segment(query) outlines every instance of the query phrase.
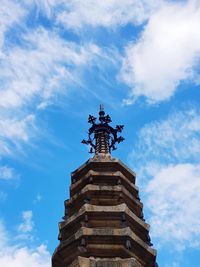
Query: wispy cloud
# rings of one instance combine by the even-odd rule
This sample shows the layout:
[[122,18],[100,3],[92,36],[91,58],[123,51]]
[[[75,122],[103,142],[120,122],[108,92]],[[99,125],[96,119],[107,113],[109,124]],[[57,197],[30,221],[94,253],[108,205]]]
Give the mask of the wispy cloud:
[[26,240],[33,241],[34,237],[33,232],[34,228],[33,213],[31,210],[27,210],[22,212],[22,222],[18,225],[17,230],[18,233],[16,237],[17,240]]
[[19,177],[19,176],[14,169],[7,166],[3,166],[1,167],[0,168],[0,180],[3,180],[7,181],[15,179],[18,179]]
[[61,38],[56,32],[49,31],[39,27],[37,30],[23,35],[22,39],[26,47],[17,46],[12,49],[9,49],[1,62],[2,71],[1,74],[1,97],[0,106],[5,107],[9,106],[14,108],[26,104],[30,104],[30,101],[38,97],[38,102],[47,100],[51,98],[53,94],[63,92],[70,83],[71,81],[76,82],[75,76],[78,79],[73,72],[73,67],[76,66],[78,67],[88,63],[91,59],[96,49],[95,45],[89,44],[85,46],[80,46]]
[[[135,152],[134,149],[131,155],[131,159],[138,162],[145,159],[148,163],[158,161],[165,164],[170,163],[198,162],[200,155],[200,113],[196,108],[191,108],[191,109],[179,111],[175,111],[170,114],[167,119],[165,119],[148,124],[141,129],[139,135],[139,141]],[[136,153],[139,151],[141,153]]]
[[[2,48],[4,44],[6,32],[15,24],[19,23],[24,17],[26,13],[24,9],[20,4],[15,1],[9,0],[3,0],[1,1],[0,10],[0,48]],[[0,56],[1,58],[1,54],[0,52]]]
[[139,139],[137,145],[130,156],[130,160],[136,166],[139,173],[138,177],[139,181],[143,186],[145,194],[145,205],[149,210],[151,215],[150,220],[152,228],[152,232],[153,236],[158,238],[159,242],[163,245],[170,243],[176,244],[176,249],[179,250],[189,247],[200,247],[199,241],[200,231],[199,223],[200,217],[199,201],[200,201],[199,193],[200,189],[200,168],[199,164],[200,150],[200,112],[195,109],[191,109],[175,112],[175,111],[165,120],[154,122],[144,127],[140,132],[138,136]]
[[181,82],[189,80],[195,82],[198,71],[197,66],[199,64],[200,56],[200,6],[199,1],[192,0],[188,1],[179,1],[169,2],[167,1],[151,15],[146,26],[141,34],[141,37],[135,42],[128,45],[126,49],[126,53],[121,73],[122,78],[131,88],[130,98],[125,103],[130,103],[140,96],[145,96],[148,101],[153,103],[167,100],[173,95]]
[[[118,0],[96,1],[94,6],[94,1],[90,0],[82,1],[78,0],[74,1],[70,0],[68,1],[59,1],[63,9],[56,17],[58,23],[60,23],[69,29],[75,30],[79,30],[85,26],[100,27],[98,26],[106,27],[110,28],[111,27],[123,26],[129,23],[135,24],[139,24],[144,22],[152,12],[155,9],[159,6],[162,1],[158,0],[144,0],[140,1],[134,0],[128,0],[122,1]],[[52,1],[55,9],[55,4],[58,5],[58,1]]]
[[23,211],[22,215],[23,221],[18,227],[19,234],[20,233],[28,233],[32,232],[34,225],[34,223],[32,219],[33,215],[32,211],[30,210],[26,211]]
[[2,54],[2,58],[0,62],[2,70],[0,76],[0,91],[1,95],[0,104],[0,130],[0,154],[12,154],[13,149],[19,148],[20,143],[28,143],[30,139],[34,135],[37,109],[46,108],[50,103],[54,103],[59,95],[67,95],[68,93],[70,84],[81,84],[79,72],[82,66],[90,63],[100,51],[98,47],[91,43],[80,46],[74,43],[61,38],[57,32],[51,32],[41,27],[28,33],[23,33],[21,37],[21,41],[24,45],[17,45],[8,49]]
[[12,168],[7,166],[8,165],[0,166],[0,180],[1,184],[0,197],[0,201],[5,201],[7,199],[8,195],[5,189],[3,189],[3,186],[8,183],[13,185],[18,186],[20,180],[20,176],[15,169]]
[[[25,143],[29,143],[28,142],[30,138],[33,134],[35,118],[35,116],[31,114],[29,115],[24,114],[23,116],[20,116],[17,111],[14,115],[10,116],[2,114],[0,116],[0,130],[1,128],[0,137],[0,154],[3,155],[12,155],[14,149],[16,149],[20,150],[20,146],[21,142]],[[8,105],[7,111],[9,112],[9,107]]]
[[161,242],[174,242],[174,247],[179,250],[181,250],[189,246],[192,247],[199,247],[200,245],[199,239],[200,233],[200,208],[199,204],[200,200],[200,165],[192,164],[178,164],[162,167],[160,168],[148,184],[146,190],[148,197],[146,201],[146,205],[150,210],[152,215],[151,217],[152,235],[159,238]]

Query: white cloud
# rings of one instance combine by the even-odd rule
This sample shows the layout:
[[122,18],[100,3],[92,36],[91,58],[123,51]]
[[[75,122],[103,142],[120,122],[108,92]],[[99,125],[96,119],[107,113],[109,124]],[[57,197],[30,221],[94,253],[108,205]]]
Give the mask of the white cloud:
[[149,208],[152,214],[151,221],[152,233],[154,237],[162,237],[162,242],[169,241],[174,242],[174,246],[178,249],[182,249],[189,246],[194,247],[199,247],[200,245],[199,239],[200,235],[200,204],[200,165],[184,164],[178,164],[161,168],[154,177],[148,184],[146,190],[148,194],[148,198],[146,202],[147,207]]
[[[0,181],[7,182],[8,184],[8,182],[13,184],[14,183],[17,187],[20,177],[20,176],[14,169],[7,166],[0,166]],[[5,192],[1,190],[0,191],[0,201],[5,201],[7,198],[8,194]]]
[[20,118],[17,113],[11,118],[10,118],[6,116],[0,115],[0,130],[1,128],[0,137],[0,154],[2,155],[7,154],[11,154],[13,153],[12,148],[14,147],[20,149],[20,144],[22,141],[26,143],[27,143],[32,135],[34,128],[34,126],[35,116],[30,114],[31,115],[25,115],[25,117]]
[[6,230],[2,222],[0,222],[0,266],[5,267],[13,267],[11,266],[20,267],[28,266],[33,267],[50,267],[50,254],[47,249],[45,245],[41,245],[33,248],[27,247],[29,246],[24,246],[19,243],[16,245],[11,244],[10,241],[13,240],[12,235],[6,231]]
[[139,139],[136,146],[130,156],[131,164],[137,169],[138,177],[138,182],[143,185],[143,196],[145,200],[144,206],[151,212],[150,221],[152,232],[152,236],[158,238],[158,241],[161,245],[172,244],[178,251],[187,247],[200,247],[199,236],[200,238],[200,208],[199,204],[200,200],[200,167],[199,163],[200,153],[200,111],[193,109],[174,112],[165,120],[154,122],[145,126],[139,133],[138,137]]
[[[15,1],[9,0],[1,0],[0,11],[0,49],[3,45],[5,40],[5,35],[7,31],[8,31],[10,27],[17,23],[23,18],[25,14],[25,10]],[[1,52],[0,54],[1,56]]]
[[81,66],[87,63],[92,59],[92,55],[97,52],[98,48],[94,45],[90,44],[81,47],[72,42],[69,42],[61,38],[54,32],[49,32],[42,28],[40,28],[35,31],[25,35],[23,35],[22,39],[26,48],[17,46],[5,53],[1,63],[2,70],[1,75],[1,94],[0,107],[18,107],[28,103],[38,96],[41,100],[50,99],[52,95],[60,91],[64,91],[63,87],[68,85],[70,82],[75,81],[75,77],[72,73],[73,66]]
[[[34,135],[38,134],[36,124],[37,123],[36,110],[45,108],[57,99],[60,94],[68,94],[69,88],[69,84],[81,84],[80,69],[84,66],[88,65],[96,57],[102,57],[102,60],[113,60],[113,53],[109,56],[98,47],[92,43],[78,45],[61,37],[55,28],[48,30],[38,26],[32,30],[26,23],[26,19],[36,6],[39,11],[43,10],[50,16],[53,24],[56,20],[71,29],[83,28],[85,25],[110,27],[132,23],[139,23],[144,21],[152,11],[159,5],[160,1],[142,1],[128,0],[124,2],[117,0],[110,0],[105,2],[99,1],[94,2],[90,0],[84,1],[56,1],[52,0],[42,1],[33,0],[17,2],[8,0],[1,3],[0,14],[2,13],[0,30],[3,44],[5,39],[7,41],[0,55],[0,64],[1,68],[0,79],[0,155],[14,155],[13,151],[17,150],[20,151],[23,143],[29,144],[31,139]],[[12,30],[15,34],[16,42],[5,37],[8,30]],[[15,28],[16,25],[21,25],[21,28]],[[96,61],[97,65],[102,63]],[[37,11],[35,15],[37,18]]]
[[[135,24],[139,24],[144,22],[152,12],[154,10],[162,3],[162,0],[143,0],[139,1],[135,0],[126,0],[122,2],[121,0],[109,0],[105,1],[97,0],[87,0],[83,1],[79,0],[70,0],[66,1],[60,0],[51,0],[39,6],[41,9],[46,10],[47,14],[51,14],[54,13],[57,21],[69,29],[75,30],[79,30],[87,26],[98,27],[100,26],[105,27],[109,27],[123,26],[129,23]],[[55,12],[58,8],[59,12]]]
[[19,177],[16,173],[14,169],[7,166],[1,166],[0,169],[0,180],[11,180],[15,179]]
[[32,232],[34,225],[34,223],[32,219],[33,215],[32,211],[30,210],[26,211],[23,211],[22,214],[23,221],[18,227],[18,232],[24,234]]
[[2,252],[0,255],[0,264],[1,266],[12,267],[12,266],[19,267],[29,266],[30,267],[50,267],[50,257],[49,253],[44,245],[42,245],[34,249],[30,249],[26,247],[17,248],[13,247],[2,248]]
[[131,160],[140,162],[141,161],[145,161],[149,163],[155,162],[159,161],[159,165],[162,163],[171,163],[198,162],[200,157],[200,112],[195,109],[188,109],[190,110],[176,111],[172,112],[167,119],[150,123],[145,126],[140,130],[139,135],[139,139],[136,150],[133,151],[130,157]]
[[[72,42],[67,41],[63,39],[54,31],[50,32],[42,28],[38,29],[22,35],[21,40],[24,46],[15,46],[4,51],[0,60],[1,69],[0,78],[0,92],[1,96],[0,101],[0,151],[1,155],[8,154],[12,154],[14,149],[19,148],[21,143],[29,143],[31,137],[38,131],[34,126],[36,121],[35,114],[38,108],[44,108],[52,102],[55,102],[59,95],[66,95],[69,90],[69,84],[81,84],[81,79],[79,73],[81,67],[91,62],[96,56],[100,55],[100,49],[95,45],[90,43],[86,45],[79,46]],[[29,111],[31,107],[32,112]]]
[[196,0],[189,0],[191,1],[177,2],[166,2],[150,16],[149,20],[142,33],[140,38],[136,42],[132,43],[127,46],[123,66],[121,72],[121,77],[131,88],[130,99],[125,102],[130,103],[140,96],[145,96],[149,102],[157,102],[169,99],[170,97],[174,95],[176,89],[182,81],[191,80],[196,81],[197,70],[196,67],[199,62],[200,56],[200,2]]

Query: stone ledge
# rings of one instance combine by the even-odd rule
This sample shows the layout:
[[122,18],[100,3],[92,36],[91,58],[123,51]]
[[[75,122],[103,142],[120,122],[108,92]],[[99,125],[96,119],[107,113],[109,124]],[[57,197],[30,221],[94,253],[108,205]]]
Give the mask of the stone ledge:
[[88,172],[89,168],[90,169],[94,170],[97,166],[98,170],[100,166],[100,172],[102,169],[102,171],[107,169],[109,170],[111,169],[121,171],[131,182],[135,183],[136,174],[123,163],[123,162],[116,158],[112,158],[108,157],[104,158],[100,157],[92,158],[91,158],[82,165],[77,169],[71,173],[71,176],[74,177],[80,177],[84,175]]
[[143,227],[148,231],[149,231],[150,225],[146,223],[135,215],[128,207],[125,203],[123,204],[122,204],[114,206],[101,206],[88,204],[84,204],[80,209],[79,211],[74,214],[64,221],[59,223],[59,228],[60,230],[65,227],[65,226],[74,222],[77,218],[81,216],[85,213],[109,213],[107,214],[116,213],[125,213],[130,217],[138,224],[142,227]]
[[156,250],[147,245],[144,241],[139,238],[130,228],[131,227],[127,227],[120,229],[98,228],[93,228],[81,227],[77,232],[68,239],[60,243],[59,247],[57,248],[58,250],[63,249],[78,240],[85,239],[90,243],[92,241],[93,244],[99,245],[103,247],[105,245],[103,244],[108,244],[113,245],[113,249],[116,244],[124,244],[124,241],[128,239],[131,242],[133,242],[133,246],[129,249],[130,253],[133,249],[135,255],[136,251],[141,252],[142,252],[145,258],[153,257],[154,258],[157,254]]
[[101,178],[105,177],[114,178],[120,178],[125,182],[128,187],[132,189],[137,196],[139,189],[133,182],[132,182],[123,175],[120,171],[106,172],[107,171],[100,172],[92,170],[89,170],[82,178],[76,181],[73,177],[72,179],[72,183],[70,187],[70,192],[73,192],[73,194],[71,194],[71,196],[75,194],[75,192],[74,191],[79,189],[79,188],[83,182],[91,177],[95,178],[95,176],[97,177],[101,177]]
[[119,193],[124,193],[125,197],[126,196],[133,201],[134,204],[141,208],[143,207],[143,204],[138,200],[130,193],[128,191],[123,185],[108,186],[104,185],[99,185],[87,184],[80,192],[72,196],[69,200],[65,200],[65,203],[69,205],[71,203],[75,200],[80,196],[88,192],[89,191],[93,192],[97,191],[102,193],[103,191],[108,193],[112,192]]
[[79,257],[70,264],[69,267],[143,267],[133,258],[126,259],[114,258],[95,258],[91,257],[87,258],[79,256]]

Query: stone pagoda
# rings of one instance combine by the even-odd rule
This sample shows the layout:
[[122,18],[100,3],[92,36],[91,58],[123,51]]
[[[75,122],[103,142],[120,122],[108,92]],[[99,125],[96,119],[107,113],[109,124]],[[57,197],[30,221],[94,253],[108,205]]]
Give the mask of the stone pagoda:
[[52,257],[52,267],[139,267],[156,267],[156,251],[152,247],[149,235],[149,224],[146,223],[143,216],[143,207],[138,194],[138,188],[135,184],[136,174],[118,159],[111,156],[111,150],[116,149],[116,145],[125,139],[117,135],[123,130],[123,125],[118,125],[114,128],[110,126],[111,119],[109,115],[105,115],[103,107],[101,104],[99,115],[99,122],[97,123],[97,119],[90,115],[88,121],[91,125],[88,134],[88,139],[81,142],[89,145],[91,153],[96,154],[71,174],[70,198],[64,202],[65,208],[65,214],[62,222],[59,223],[59,237],[60,243],[56,249]]

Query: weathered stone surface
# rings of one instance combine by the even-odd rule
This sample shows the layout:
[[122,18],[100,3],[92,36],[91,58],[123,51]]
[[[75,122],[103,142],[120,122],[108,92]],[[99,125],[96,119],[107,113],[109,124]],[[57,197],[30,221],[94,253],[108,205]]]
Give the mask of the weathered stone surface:
[[107,213],[112,216],[115,213],[125,213],[135,220],[136,222],[146,229],[149,230],[150,225],[146,223],[135,215],[128,207],[125,203],[122,204],[114,206],[101,206],[88,204],[84,204],[80,209],[80,210],[73,215],[64,221],[60,223],[60,229],[71,222],[73,222],[78,217],[84,214],[85,213],[100,213],[102,216]]
[[89,258],[81,257],[80,256],[70,264],[69,267],[143,267],[133,258],[126,259],[114,258],[107,258],[97,259],[90,257]]
[[140,236],[142,240],[146,242],[149,229],[149,225],[139,218],[128,208],[126,204],[123,204],[115,206],[100,206],[88,204],[84,204],[79,211],[74,214],[64,221],[59,224],[60,234],[60,239],[66,238],[70,236],[82,226],[92,227],[90,228],[107,227],[123,228],[128,225],[132,230],[132,231]]
[[111,185],[115,185],[120,183],[123,184],[126,189],[136,197],[138,197],[138,188],[134,183],[129,181],[120,171],[112,171],[114,172],[108,171],[104,171],[98,172],[93,170],[89,170],[82,178],[78,180],[72,179],[73,182],[70,188],[71,197],[78,192],[86,185],[91,183],[96,184]]
[[96,204],[101,205],[117,205],[125,202],[134,213],[139,217],[140,217],[141,212],[143,204],[125,189],[123,185],[108,186],[102,185],[96,185],[88,184],[78,193],[65,202],[65,204],[68,208],[69,214],[70,216],[78,210],[80,209],[80,208],[84,203],[84,199],[89,199],[90,203],[96,205]]
[[[75,234],[71,236],[60,244],[58,251],[63,258],[65,254],[66,255],[71,255],[74,253],[72,247],[74,247],[74,243],[84,247],[84,254],[89,255],[87,256],[101,257],[104,255],[108,257],[115,257],[119,256],[122,258],[126,258],[132,256],[137,259],[141,259],[145,264],[150,263],[155,261],[156,254],[155,250],[151,248],[143,241],[128,227],[120,229],[108,228],[93,228],[81,227]],[[131,244],[127,248],[127,240]],[[107,245],[111,245],[110,249],[108,249]],[[119,249],[120,245],[123,249]],[[75,255],[77,255],[77,251],[75,251]],[[83,255],[82,253],[78,255]]]
[[118,159],[116,158],[109,158],[95,157],[90,159],[73,172],[71,173],[72,179],[76,179],[77,180],[81,178],[90,170],[99,171],[99,172],[104,171],[111,171],[111,172],[115,171],[119,171],[126,176],[127,179],[129,179],[129,181],[135,183],[135,180],[136,174],[131,170],[123,163]]
[[108,154],[103,155],[98,154],[72,173],[72,184],[70,188],[70,199],[65,201],[65,212],[64,221],[59,223],[59,237],[60,243],[52,256],[52,267],[85,267],[89,266],[96,267],[156,267],[156,251],[151,246],[149,235],[149,226],[144,220],[142,210],[143,206],[139,199],[137,186],[135,184],[135,173],[126,167],[120,160],[112,158]]

